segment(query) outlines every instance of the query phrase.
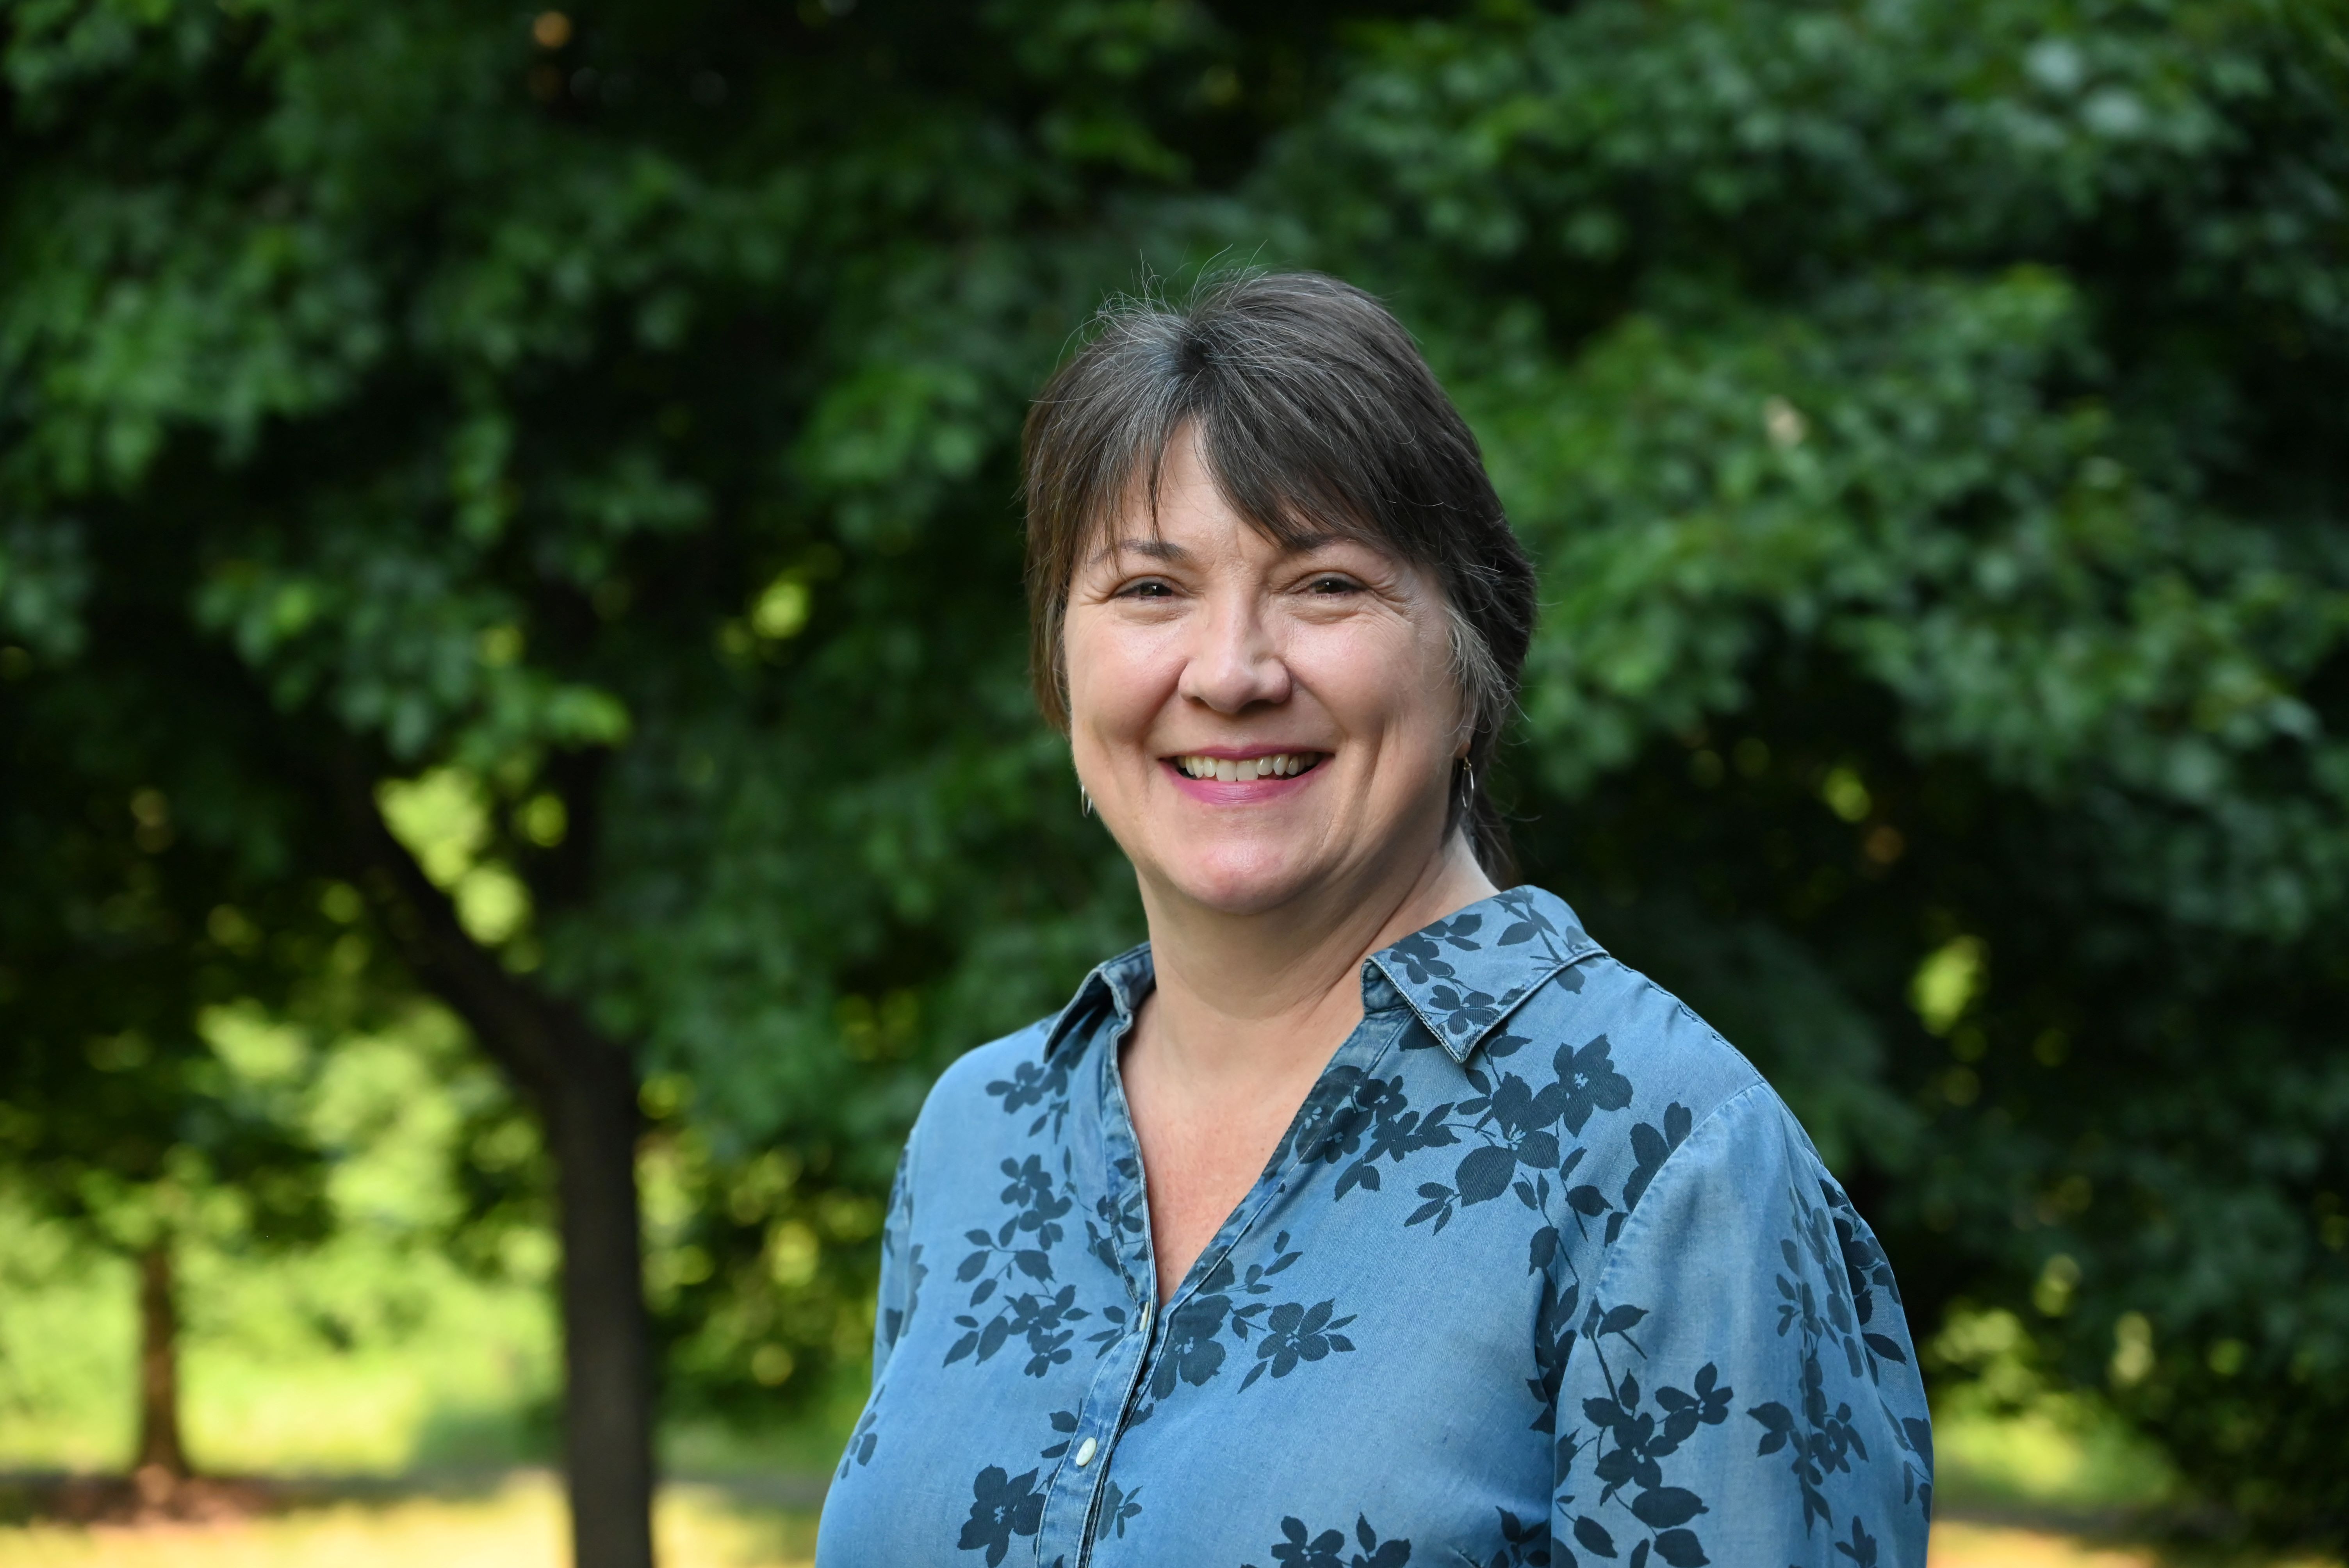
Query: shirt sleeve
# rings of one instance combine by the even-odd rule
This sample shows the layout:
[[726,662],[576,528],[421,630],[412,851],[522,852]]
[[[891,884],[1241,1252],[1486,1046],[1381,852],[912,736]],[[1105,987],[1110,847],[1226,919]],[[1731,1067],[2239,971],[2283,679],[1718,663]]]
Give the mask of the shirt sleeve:
[[883,1232],[873,1351],[872,1387],[878,1391],[888,1360],[916,1310],[923,1268],[919,1246],[911,1243],[915,1142],[910,1135],[897,1164]]
[[1932,1464],[1928,1411],[1892,1274],[1876,1241],[1775,1094],[1759,1085],[1727,1100],[1672,1150],[1590,1282],[1565,1284],[1581,1301],[1557,1402],[1552,1563],[1559,1568],[1620,1563],[1627,1568],[1834,1564],[1834,1568],[1924,1568]]

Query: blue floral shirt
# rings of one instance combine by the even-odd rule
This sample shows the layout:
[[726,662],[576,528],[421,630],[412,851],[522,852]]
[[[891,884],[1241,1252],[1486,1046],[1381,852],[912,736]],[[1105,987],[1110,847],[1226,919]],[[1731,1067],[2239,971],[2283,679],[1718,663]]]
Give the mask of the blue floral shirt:
[[1748,1063],[1676,999],[1602,953],[1559,899],[1526,887],[1485,901],[1379,952],[1362,966],[1364,1019],[1331,1058],[1261,1176],[1167,1302],[1157,1304],[1143,1171],[1119,1077],[1117,1050],[1154,979],[1146,947],[1102,965],[1061,1014],[962,1057],[933,1089],[904,1153],[885,1236],[872,1393],[824,1506],[818,1568],[1015,1563],[1061,1568],[1389,1568],[1922,1566],[1932,1469],[1927,1408],[1891,1273],[1875,1240],[1785,1106]]

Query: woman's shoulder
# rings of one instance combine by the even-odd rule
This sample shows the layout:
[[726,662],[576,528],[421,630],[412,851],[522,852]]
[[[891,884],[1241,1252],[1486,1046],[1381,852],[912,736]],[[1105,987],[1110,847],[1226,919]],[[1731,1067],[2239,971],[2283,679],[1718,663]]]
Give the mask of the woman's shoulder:
[[1775,1107],[1780,1103],[1760,1071],[1723,1034],[1674,994],[1639,970],[1602,950],[1588,954],[1527,1004],[1523,1024],[1575,1048],[1575,1058],[1588,1066],[1602,1059],[1631,1082],[1636,1102],[1683,1106],[1698,1119],[1735,1101],[1757,1100]]
[[1537,1091],[1552,1084],[1571,1108],[1570,1124],[1599,1113],[1647,1109],[1701,1118],[1764,1081],[1748,1059],[1678,997],[1602,947],[1563,899],[1537,887],[1522,885],[1421,930],[1377,955],[1380,965],[1440,1044],[1471,1077],[1516,1078]]
[[916,1139],[933,1138],[940,1129],[964,1128],[1068,1098],[1071,1053],[1048,1051],[1059,1015],[1054,1013],[966,1052],[947,1067],[930,1088],[916,1123]]
[[915,1140],[925,1141],[951,1130],[991,1140],[1000,1132],[1024,1140],[1042,1132],[1046,1123],[1039,1119],[1064,1119],[1071,1102],[1071,1085],[1097,1023],[1114,1010],[1132,1008],[1146,986],[1149,969],[1146,944],[1131,949],[1095,966],[1063,1007],[963,1054],[948,1066],[932,1087],[915,1126]]
[[1643,1196],[1695,1139],[1741,1179],[1771,1185],[1825,1172],[1809,1139],[1775,1088],[1742,1053],[1679,997],[1601,947],[1565,902],[1538,888],[1520,887],[1437,923],[1379,954],[1379,965],[1427,1026],[1412,1037],[1427,1055],[1413,1054],[1412,1100],[1435,1096],[1488,1117],[1516,1138],[1519,1167],[1551,1167],[1597,1241],[1610,1247]]

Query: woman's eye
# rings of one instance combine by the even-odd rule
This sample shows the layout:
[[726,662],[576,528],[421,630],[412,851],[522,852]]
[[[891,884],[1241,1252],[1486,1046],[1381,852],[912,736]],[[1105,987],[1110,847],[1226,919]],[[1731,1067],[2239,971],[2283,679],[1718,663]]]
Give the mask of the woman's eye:
[[1333,574],[1325,574],[1312,580],[1309,592],[1324,595],[1350,593],[1360,591],[1360,585],[1349,578]]
[[1172,586],[1161,580],[1153,579],[1133,583],[1120,591],[1119,596],[1142,599],[1159,599],[1171,597],[1173,593]]

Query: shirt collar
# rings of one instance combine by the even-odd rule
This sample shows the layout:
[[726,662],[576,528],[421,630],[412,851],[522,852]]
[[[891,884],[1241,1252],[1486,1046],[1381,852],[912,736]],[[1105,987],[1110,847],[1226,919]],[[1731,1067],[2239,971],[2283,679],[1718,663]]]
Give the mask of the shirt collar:
[[1039,1055],[1048,1062],[1078,1026],[1100,1016],[1104,1009],[1112,1010],[1121,1020],[1129,1020],[1154,985],[1154,970],[1147,942],[1096,965],[1049,1027]]
[[1372,955],[1365,970],[1367,1007],[1371,967],[1375,965],[1454,1060],[1464,1064],[1495,1030],[1547,981],[1572,965],[1600,952],[1566,902],[1538,888],[1524,886],[1487,898],[1414,933]]
[[[1599,950],[1564,900],[1527,885],[1495,895],[1420,930],[1372,955],[1363,967],[1364,1010],[1373,1013],[1400,1003],[1410,1006],[1454,1061],[1464,1063],[1500,1024],[1550,977]],[[1095,966],[1048,1029],[1039,1055],[1048,1061],[1080,1025],[1109,1010],[1129,1020],[1155,981],[1147,943]]]

